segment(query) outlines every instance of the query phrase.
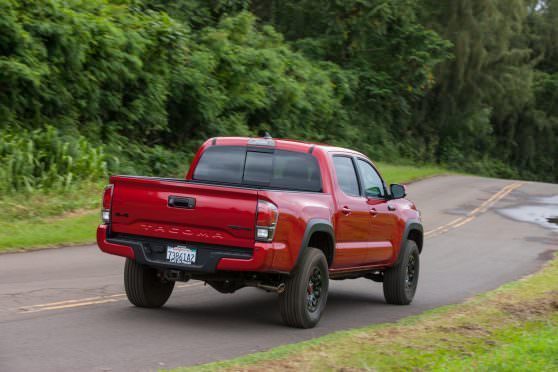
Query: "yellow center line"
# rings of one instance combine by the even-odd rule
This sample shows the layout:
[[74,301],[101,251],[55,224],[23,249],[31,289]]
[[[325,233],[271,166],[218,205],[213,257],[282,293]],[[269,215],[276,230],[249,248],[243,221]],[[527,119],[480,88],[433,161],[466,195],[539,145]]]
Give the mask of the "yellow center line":
[[464,217],[460,217],[448,223],[426,232],[425,237],[437,236],[445,233],[452,229],[460,227],[474,220],[481,214],[485,212],[500,200],[504,198],[514,190],[520,187],[525,183],[522,182],[516,182],[505,186],[470,212]]
[[120,299],[109,298],[107,299],[93,301],[77,302],[64,305],[48,306],[43,306],[39,308],[22,308],[20,309],[22,312],[29,313],[39,312],[49,310],[57,310],[62,309],[73,308],[97,304],[101,304],[120,301]]
[[489,205],[490,203],[495,202],[499,200],[509,192],[518,187],[522,184],[519,183],[515,183],[504,186],[500,191],[499,191],[488,199],[486,200],[468,214],[470,216],[486,210],[485,207]]
[[508,189],[496,199],[489,202],[482,206],[482,207],[478,212],[478,213],[482,213],[486,212],[486,211],[500,200],[507,196],[509,194],[514,190],[518,188],[524,184],[522,183],[516,183]]
[[457,224],[451,227],[453,228],[457,228],[464,225],[469,222],[470,222],[476,218],[476,216],[474,215],[469,217],[468,217],[458,224]]
[[[110,303],[120,301],[125,299],[126,295],[124,292],[110,295],[68,300],[48,303],[24,306],[16,309],[21,313],[31,313],[49,310],[55,310],[73,308],[98,304]],[[196,282],[196,283],[176,285],[176,288],[185,288],[199,286],[205,284],[202,282]]]
[[37,307],[37,308],[53,306],[64,305],[75,303],[79,303],[84,302],[101,300],[109,298],[118,297],[122,297],[126,295],[122,293],[123,294],[118,294],[102,296],[92,297],[79,299],[75,299],[55,302],[43,304],[31,305],[20,308],[21,309],[33,308]]
[[445,228],[452,226],[459,223],[461,221],[465,219],[465,217],[460,217],[444,225],[438,227],[432,230],[425,233],[426,236],[434,233],[444,229]]

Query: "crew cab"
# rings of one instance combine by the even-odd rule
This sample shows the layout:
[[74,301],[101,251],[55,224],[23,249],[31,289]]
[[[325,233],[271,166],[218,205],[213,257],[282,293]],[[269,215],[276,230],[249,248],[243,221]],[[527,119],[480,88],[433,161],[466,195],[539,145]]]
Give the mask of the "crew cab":
[[250,286],[278,293],[281,316],[287,325],[308,329],[318,323],[326,305],[329,281],[364,277],[383,284],[386,303],[406,305],[412,301],[417,287],[420,255],[423,244],[423,230],[419,213],[413,203],[405,198],[405,187],[394,183],[388,188],[373,162],[357,151],[327,145],[282,139],[274,139],[267,135],[261,138],[219,137],[206,141],[197,152],[185,179],[126,176],[110,176],[110,183],[104,190],[100,225],[97,231],[98,246],[104,252],[125,257],[124,283],[128,300],[137,307],[162,307],[171,294],[176,281],[202,280],[220,292],[229,293]]

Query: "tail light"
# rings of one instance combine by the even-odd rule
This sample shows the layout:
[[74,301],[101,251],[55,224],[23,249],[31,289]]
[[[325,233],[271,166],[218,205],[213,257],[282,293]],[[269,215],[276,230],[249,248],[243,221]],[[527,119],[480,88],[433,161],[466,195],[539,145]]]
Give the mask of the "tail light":
[[260,241],[269,242],[273,240],[273,238],[278,218],[278,210],[277,206],[272,203],[262,200],[258,200],[257,208],[256,229],[256,233],[255,240]]
[[110,222],[111,206],[113,187],[112,183],[111,185],[106,186],[104,190],[102,203],[101,218],[102,222],[106,224]]

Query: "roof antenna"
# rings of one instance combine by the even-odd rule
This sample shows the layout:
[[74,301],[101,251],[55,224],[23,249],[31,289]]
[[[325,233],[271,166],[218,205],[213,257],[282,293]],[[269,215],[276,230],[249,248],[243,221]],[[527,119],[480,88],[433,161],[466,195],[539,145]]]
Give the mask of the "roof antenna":
[[264,138],[265,139],[272,139],[272,136],[268,133],[270,132],[265,131],[261,131],[263,132],[260,132],[260,136]]
[[262,146],[275,146],[275,142],[267,131],[262,131],[258,133],[260,137],[256,138],[251,138],[247,141],[249,145]]

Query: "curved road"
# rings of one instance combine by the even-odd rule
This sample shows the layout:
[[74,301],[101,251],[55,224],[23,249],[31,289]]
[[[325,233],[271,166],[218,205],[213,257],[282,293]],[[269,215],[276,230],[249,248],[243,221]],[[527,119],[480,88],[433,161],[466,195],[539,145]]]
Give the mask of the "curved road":
[[409,188],[409,198],[415,201],[422,212],[427,235],[422,256],[421,276],[415,301],[409,306],[389,306],[384,303],[380,284],[365,279],[333,281],[327,308],[320,324],[313,330],[298,330],[285,327],[281,322],[275,295],[248,287],[232,295],[220,294],[198,282],[180,284],[164,309],[156,310],[134,308],[126,301],[122,284],[123,258],[101,254],[95,246],[88,246],[0,255],[0,371],[97,371],[154,370],[221,360],[319,336],[338,330],[394,320],[442,305],[460,302],[477,293],[486,291],[535,271],[558,247],[558,226],[546,222],[546,217],[558,216],[558,185],[463,176],[442,176],[414,183]]

